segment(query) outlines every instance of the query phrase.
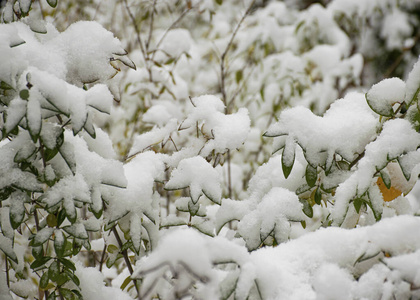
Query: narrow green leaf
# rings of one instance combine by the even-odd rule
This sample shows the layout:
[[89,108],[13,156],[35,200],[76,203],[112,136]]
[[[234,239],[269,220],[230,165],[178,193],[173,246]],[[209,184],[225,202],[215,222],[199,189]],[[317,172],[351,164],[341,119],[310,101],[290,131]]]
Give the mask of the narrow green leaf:
[[47,286],[49,281],[48,272],[44,272],[42,276],[41,277],[40,282],[39,284],[40,288],[44,290]]
[[293,140],[289,139],[288,139],[285,146],[283,151],[281,160],[283,173],[285,178],[287,179],[290,174],[292,170],[295,158],[295,144]]
[[313,211],[312,207],[308,202],[306,199],[300,199],[298,200],[302,203],[303,207],[302,212],[303,210],[304,214],[310,218],[314,217],[313,216]]
[[57,282],[59,275],[60,277],[61,272],[59,264],[57,260],[55,260],[55,261],[51,263],[48,269],[48,275],[50,279],[54,282]]
[[304,183],[304,184],[298,187],[295,192],[297,194],[295,195],[300,195],[310,190],[311,188],[308,184]]
[[57,0],[47,0],[47,3],[53,8],[55,8],[57,5]]
[[[4,90],[13,90],[13,87],[7,83],[3,81],[0,81],[0,88]],[[25,43],[24,40],[23,43]]]
[[321,204],[322,196],[321,189],[318,187],[315,192],[314,196],[314,200],[316,204],[320,205]]
[[62,296],[67,300],[78,300],[77,296],[70,290],[65,288],[59,288],[59,291]]
[[16,263],[18,263],[17,257],[13,249],[13,244],[12,240],[2,235],[0,235],[0,250],[4,252],[6,256]]
[[362,205],[364,203],[363,199],[359,198],[355,198],[357,199],[354,199],[353,204],[355,209],[357,213],[359,213]]
[[125,280],[123,282],[120,287],[121,290],[124,290],[131,281],[132,281],[131,276],[130,274],[129,276],[127,276]]
[[236,83],[239,84],[239,83],[243,78],[243,72],[242,70],[238,70],[237,72],[236,70],[235,77]]
[[40,258],[35,260],[30,266],[31,269],[35,270],[41,268],[43,268],[48,261],[52,259],[52,257],[46,256]]
[[54,248],[57,256],[58,257],[60,258],[64,256],[65,250],[67,243],[67,238],[60,229],[56,229],[58,230],[55,230],[54,244]]
[[381,169],[380,175],[387,189],[390,189],[391,187],[391,179],[387,171],[385,170],[387,169],[383,169],[382,171]]
[[54,229],[52,228],[43,228],[36,234],[32,241],[32,246],[40,246],[47,242],[53,233]]
[[307,184],[311,187],[315,186],[315,185],[317,178],[317,169],[312,166],[309,164],[308,164],[306,169],[305,176]]
[[75,270],[76,272],[76,268],[73,262],[67,259],[63,258],[60,258],[58,259],[61,264],[63,264],[64,267],[74,272]]

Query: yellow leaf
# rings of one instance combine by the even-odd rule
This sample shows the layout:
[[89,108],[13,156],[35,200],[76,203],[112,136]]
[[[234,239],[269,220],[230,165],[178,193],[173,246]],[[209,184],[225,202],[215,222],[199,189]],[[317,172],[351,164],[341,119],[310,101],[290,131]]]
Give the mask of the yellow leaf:
[[395,199],[401,195],[402,195],[402,191],[392,186],[388,189],[383,181],[381,177],[378,177],[377,183],[376,183],[380,190],[382,194],[383,198],[385,202],[389,202]]

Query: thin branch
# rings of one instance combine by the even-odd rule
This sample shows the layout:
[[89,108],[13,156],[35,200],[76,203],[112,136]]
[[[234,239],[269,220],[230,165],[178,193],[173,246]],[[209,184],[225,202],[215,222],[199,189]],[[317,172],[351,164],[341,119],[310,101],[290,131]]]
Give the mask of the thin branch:
[[146,64],[147,59],[147,55],[145,51],[141,37],[140,32],[137,26],[136,21],[136,20],[130,9],[128,5],[127,0],[123,0],[124,3],[128,14],[133,26],[136,33],[136,35],[137,41],[140,47],[145,63]]
[[[156,48],[157,50],[165,38],[168,33],[177,26],[177,25],[189,12],[195,8],[194,6],[190,6],[192,7],[188,7],[170,26],[166,30],[156,45]],[[152,59],[152,61],[154,57],[154,53],[156,53],[156,49],[153,54]]]
[[151,41],[153,29],[154,19],[155,12],[156,6],[156,0],[154,0],[153,3],[151,17],[150,25],[149,29],[149,33],[148,38],[145,45],[146,49],[146,52],[148,52],[150,43]]
[[[122,251],[122,254],[124,258],[124,259],[131,276],[133,273],[133,268],[129,259],[127,249],[126,249]],[[113,232],[118,244],[120,248],[120,250],[123,246],[122,240],[121,239],[116,228],[116,226],[115,224],[112,228],[112,232]],[[139,287],[138,287],[136,279],[132,278],[133,283],[136,289],[138,295],[138,299],[141,300]]]
[[5,260],[6,274],[7,287],[10,289],[10,284],[9,269],[8,260],[6,256]]
[[221,80],[220,84],[222,96],[222,99],[225,105],[225,112],[228,113],[225,84],[226,73],[225,68],[225,63],[226,57],[240,28],[240,27],[245,19],[250,13],[253,6],[255,2],[255,0],[253,0],[237,25],[224,51],[221,56],[220,68],[221,72]]

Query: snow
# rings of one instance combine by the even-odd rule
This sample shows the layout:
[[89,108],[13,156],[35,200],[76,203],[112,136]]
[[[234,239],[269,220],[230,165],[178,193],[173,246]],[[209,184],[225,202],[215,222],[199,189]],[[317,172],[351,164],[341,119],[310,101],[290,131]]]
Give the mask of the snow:
[[180,128],[183,129],[198,125],[200,127],[203,134],[209,140],[201,151],[201,155],[206,156],[212,151],[223,153],[230,149],[235,149],[241,147],[246,140],[250,129],[250,120],[248,114],[248,110],[245,108],[240,108],[238,112],[226,115],[223,112],[225,107],[222,101],[214,95],[204,95],[199,97],[191,99],[191,101],[194,107],[187,119],[182,122]]
[[181,161],[176,169],[172,172],[170,180],[166,183],[165,188],[169,190],[181,189],[188,187],[190,188],[190,197],[195,204],[203,194],[215,203],[220,203],[221,196],[221,190],[219,176],[218,172],[203,158],[199,156],[189,158]]
[[[406,253],[420,247],[420,234],[415,228],[420,225],[418,218],[410,216],[401,216],[384,220],[370,227],[349,230],[338,228],[328,228],[308,234],[298,239],[284,243],[274,248],[263,248],[248,254],[242,252],[236,262],[242,267],[237,292],[238,297],[246,298],[249,290],[253,288],[254,277],[259,285],[259,290],[264,299],[321,299],[333,299],[345,297],[352,299],[363,296],[372,299],[378,297],[389,288],[398,290],[398,284],[403,278],[418,277],[417,268],[408,262],[418,260],[418,250],[407,255]],[[214,239],[204,237],[191,229],[178,229],[165,236],[161,241],[159,248],[149,257],[142,260],[136,267],[135,276],[145,278],[147,283],[163,274],[160,269],[168,265],[174,266],[182,262],[188,266],[198,276],[206,276],[214,279],[210,262],[214,260],[223,249],[231,249],[226,253],[235,258],[236,247],[232,241],[219,237],[216,244]],[[364,262],[357,262],[360,256],[372,250],[378,254]],[[385,267],[379,260],[382,256],[381,251],[391,253],[392,258],[384,258]],[[360,268],[368,268],[359,280],[354,279]],[[398,265],[399,274],[393,273],[393,265]],[[390,288],[387,280],[392,280]]]
[[393,115],[393,110],[392,106],[396,103],[402,103],[405,96],[405,92],[406,86],[405,82],[398,78],[389,78],[383,80],[377,84],[373,85],[366,95],[368,102],[374,111],[382,115],[387,116]]
[[80,280],[81,285],[80,285],[82,296],[83,294],[84,299],[95,300],[111,300],[116,299],[127,300],[132,299],[129,295],[122,291],[118,288],[105,286],[104,275],[95,268],[85,268],[79,264],[75,273]]
[[[300,1],[268,2],[251,10],[231,41],[232,33],[250,1],[171,1],[136,7],[129,0],[128,7],[141,22],[140,38],[145,49],[140,50],[133,25],[127,26],[127,9],[122,2],[102,1],[94,9],[89,3],[80,7],[77,16],[62,8],[43,8],[43,21],[39,5],[33,5],[28,18],[14,15],[30,8],[31,0],[7,1],[1,17],[10,24],[0,24],[0,57],[4,58],[0,72],[0,137],[0,249],[9,259],[7,267],[3,255],[0,259],[0,270],[8,269],[13,297],[39,298],[37,283],[44,270],[34,273],[29,266],[37,249],[31,245],[43,244],[57,266],[57,250],[73,240],[96,252],[107,251],[111,269],[85,268],[89,254],[84,250],[70,259],[76,263],[80,290],[85,299],[179,298],[204,299],[380,299],[420,298],[420,286],[419,185],[415,186],[420,170],[420,141],[417,98],[420,76],[419,62],[408,75],[408,69],[415,60],[415,1],[403,0],[333,0],[299,9]],[[119,287],[130,275],[124,260],[118,258],[121,249],[113,233],[104,231],[115,224],[135,269],[133,277],[141,279],[140,296],[130,283],[124,290]],[[370,85],[384,75],[377,61],[403,50],[404,55],[393,73],[407,75],[407,81],[394,77]],[[0,274],[0,299],[10,300],[6,281],[3,270]],[[379,175],[398,192],[394,199],[387,199]],[[117,72],[119,62],[136,69],[123,47],[134,61],[141,62],[138,70]],[[66,212],[65,221],[55,227],[51,221],[58,210]],[[311,219],[302,212],[303,207],[314,212]],[[313,204],[318,191],[322,199],[321,204]],[[102,22],[88,21],[70,22],[81,17]],[[69,281],[63,288],[79,288]],[[40,220],[36,225],[33,216],[35,210]],[[121,40],[104,28],[112,28]],[[307,176],[305,170],[312,170],[312,179]],[[355,199],[362,201],[359,211]],[[151,8],[155,19],[150,23]],[[220,74],[221,62],[226,73]],[[230,40],[231,48],[223,54]]]
[[323,117],[319,117],[313,114],[309,109],[302,107],[297,107],[285,110],[280,114],[280,120],[269,128],[264,136],[278,136],[288,134],[289,138],[294,139],[305,152],[306,159],[314,166],[323,164],[320,152],[325,151],[330,155],[337,153],[347,160],[352,161],[355,157],[355,153],[361,153],[367,143],[375,136],[377,123],[376,119],[370,111],[362,94],[356,93],[350,93],[346,97],[335,102],[324,115]]

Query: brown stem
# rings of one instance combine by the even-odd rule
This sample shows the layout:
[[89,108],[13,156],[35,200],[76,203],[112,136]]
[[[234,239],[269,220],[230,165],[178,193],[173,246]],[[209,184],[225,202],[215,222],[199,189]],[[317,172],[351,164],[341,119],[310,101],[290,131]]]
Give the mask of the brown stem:
[[6,275],[7,287],[10,288],[10,284],[9,269],[8,260],[6,256],[5,263],[6,271]]
[[[129,259],[127,249],[126,249],[121,252],[124,258],[124,260],[131,275],[133,274],[133,268]],[[112,232],[113,232],[118,244],[120,248],[120,250],[123,246],[122,240],[121,239],[116,228],[116,226],[115,224],[112,228]],[[140,297],[140,292],[136,279],[132,278],[133,283],[136,289],[138,295],[138,299],[141,300]]]
[[220,68],[221,70],[221,80],[220,84],[222,96],[222,100],[225,105],[225,113],[228,113],[228,108],[226,96],[225,83],[226,74],[225,67],[225,63],[226,57],[233,43],[234,38],[235,38],[237,33],[238,33],[240,27],[245,19],[250,13],[253,6],[255,2],[255,0],[253,0],[250,4],[248,8],[237,25],[224,51],[221,56]]
[[102,253],[99,267],[99,271],[102,272],[102,267],[105,259],[106,249],[106,245],[104,242],[104,247]]
[[153,29],[154,19],[156,3],[156,0],[154,0],[153,3],[151,17],[150,25],[149,29],[149,33],[148,38],[145,45],[146,49],[146,52],[148,52],[150,43],[151,41]]

